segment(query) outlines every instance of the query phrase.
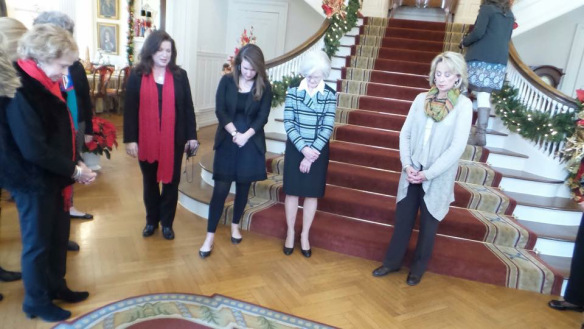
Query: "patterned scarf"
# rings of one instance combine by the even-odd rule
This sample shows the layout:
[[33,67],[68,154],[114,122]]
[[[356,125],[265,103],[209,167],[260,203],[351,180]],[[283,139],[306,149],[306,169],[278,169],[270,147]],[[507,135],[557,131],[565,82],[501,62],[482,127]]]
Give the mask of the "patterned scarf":
[[[39,82],[52,94],[62,101],[66,103],[66,101],[61,92],[61,88],[58,82],[53,81],[46,75],[44,71],[39,68],[36,62],[30,59],[24,60],[20,58],[17,62],[20,68],[33,78]],[[68,213],[72,205],[71,203],[72,193],[72,185],[69,185],[61,190],[64,201],[64,210]],[[70,123],[71,129],[72,159],[74,162],[76,158],[75,149],[76,151],[75,142],[75,129],[71,113],[67,111]]]
[[424,106],[426,115],[432,118],[435,122],[439,122],[443,120],[453,109],[457,102],[458,98],[460,94],[460,90],[454,88],[448,91],[446,98],[442,99],[438,99],[438,95],[439,91],[436,86],[433,86],[428,92],[426,97]]

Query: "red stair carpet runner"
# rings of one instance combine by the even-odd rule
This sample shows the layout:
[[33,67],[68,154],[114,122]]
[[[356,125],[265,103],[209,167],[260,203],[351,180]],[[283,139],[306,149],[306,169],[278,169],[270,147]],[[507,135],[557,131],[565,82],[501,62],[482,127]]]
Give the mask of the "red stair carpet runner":
[[[429,88],[427,80],[431,60],[441,51],[453,49],[452,44],[458,44],[465,26],[440,23],[366,18],[342,72],[342,79],[337,81],[338,105],[335,130],[330,146],[330,160],[325,197],[320,200],[310,236],[312,246],[378,261],[382,259],[392,234],[395,212],[395,196],[401,168],[398,147],[399,133],[414,97]],[[455,192],[456,200],[440,226],[429,271],[442,274],[509,287],[559,295],[563,278],[542,262],[532,250],[537,239],[536,235],[516,222],[511,215],[515,207],[515,201],[507,197],[497,187],[502,176],[484,163],[488,156],[487,150],[469,145],[460,161]],[[286,231],[282,186],[283,156],[267,160],[269,180],[254,184],[251,199],[243,219],[243,227],[249,230],[284,239]],[[223,221],[228,222],[231,217],[232,207],[227,205]],[[301,210],[298,215],[296,233],[301,231],[302,215]],[[406,258],[410,257],[416,241],[414,237]]]

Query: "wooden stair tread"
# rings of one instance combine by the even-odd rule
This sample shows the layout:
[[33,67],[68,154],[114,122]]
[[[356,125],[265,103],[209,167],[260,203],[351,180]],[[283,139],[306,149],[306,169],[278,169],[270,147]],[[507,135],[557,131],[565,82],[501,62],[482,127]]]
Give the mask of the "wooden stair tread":
[[506,195],[516,200],[519,205],[558,210],[571,211],[580,212],[581,210],[577,203],[570,198],[554,197],[549,197],[526,194],[515,192],[509,192],[503,191]]
[[[271,132],[266,132],[265,135],[266,139],[269,139],[278,141],[285,142],[287,138],[287,135],[283,133]],[[283,119],[281,119],[282,121],[283,123]],[[275,120],[278,121],[278,119]]]
[[575,226],[557,225],[537,222],[522,220],[516,220],[523,226],[527,228],[535,233],[540,237],[549,239],[553,240],[569,242],[575,242],[579,226]]
[[488,134],[500,136],[508,136],[508,134],[491,129],[487,129],[486,132]]
[[[210,152],[201,156],[201,158],[199,162],[200,167],[209,172],[212,173],[213,171],[214,152]],[[265,157],[267,159],[268,159],[279,157],[283,155],[271,152],[266,152]]]
[[522,158],[529,158],[528,156],[523,154],[507,150],[507,149],[486,146],[485,148],[489,150],[491,154],[497,154],[510,156]]
[[501,173],[503,177],[519,179],[537,182],[546,183],[558,184],[562,184],[565,182],[562,180],[549,178],[537,175],[527,172],[513,169],[501,168],[492,166],[493,169]]
[[570,275],[571,258],[547,255],[540,254],[539,256],[541,260],[551,267],[555,270],[566,279],[568,279]]

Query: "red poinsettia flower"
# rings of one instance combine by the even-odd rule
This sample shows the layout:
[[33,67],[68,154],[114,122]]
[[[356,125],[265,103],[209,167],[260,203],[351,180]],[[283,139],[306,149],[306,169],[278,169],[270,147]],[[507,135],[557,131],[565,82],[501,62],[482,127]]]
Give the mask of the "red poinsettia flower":
[[323,3],[322,8],[324,11],[327,18],[330,18],[332,16],[333,12],[333,8]]
[[578,120],[577,123],[578,126],[584,126],[584,119],[580,119],[582,120]]
[[577,99],[582,103],[584,103],[584,89],[578,89],[577,91],[576,89]]
[[114,146],[117,147],[118,145],[116,138],[116,129],[114,125],[109,121],[98,117],[94,117],[92,121],[93,131],[93,139],[89,143],[85,143],[83,148],[84,152],[89,152],[102,155],[105,151],[107,157],[109,158],[109,152],[111,152]]
[[518,24],[515,20],[513,24],[513,29],[519,28],[518,27],[519,25]]

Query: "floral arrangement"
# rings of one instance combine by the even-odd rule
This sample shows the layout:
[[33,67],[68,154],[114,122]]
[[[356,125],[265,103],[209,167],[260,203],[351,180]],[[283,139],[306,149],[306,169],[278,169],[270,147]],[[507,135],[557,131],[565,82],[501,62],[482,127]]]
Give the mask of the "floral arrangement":
[[336,15],[337,15],[341,16],[341,18],[345,19],[347,13],[346,12],[346,7],[344,3],[344,0],[323,0],[322,8],[327,18],[330,18]]
[[222,74],[231,73],[235,57],[239,52],[242,47],[248,44],[256,44],[256,37],[253,32],[254,29],[252,25],[249,30],[249,36],[248,34],[248,30],[244,29],[238,41],[238,46],[235,47],[234,51],[234,55],[228,56],[227,61],[228,67],[223,68]]
[[110,121],[97,117],[93,117],[92,123],[93,127],[93,138],[91,142],[83,144],[83,151],[86,152],[102,155],[105,153],[107,159],[110,159],[110,153],[113,149],[113,145],[117,148],[118,144],[116,138],[116,129],[114,125]]
[[578,100],[580,103],[580,108],[577,114],[577,119],[575,123],[575,130],[572,136],[568,138],[561,153],[566,164],[566,168],[569,173],[565,183],[570,187],[573,200],[579,203],[584,201],[584,119],[584,89],[580,89],[576,91]]

